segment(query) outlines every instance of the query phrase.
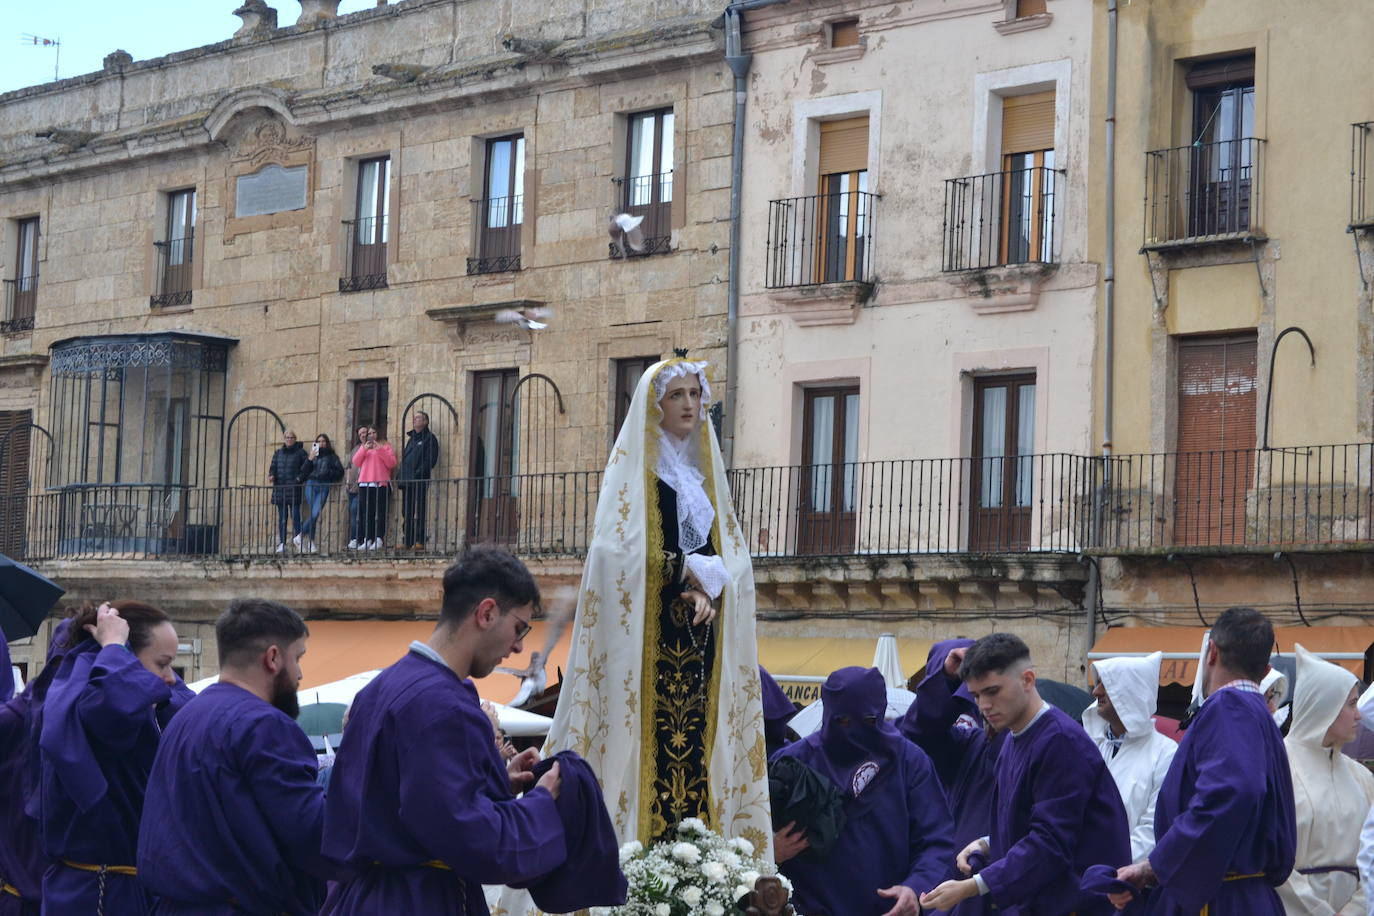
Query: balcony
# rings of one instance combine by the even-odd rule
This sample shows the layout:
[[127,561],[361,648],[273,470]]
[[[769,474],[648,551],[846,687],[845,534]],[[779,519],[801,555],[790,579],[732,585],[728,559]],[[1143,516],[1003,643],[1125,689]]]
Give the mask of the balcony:
[[1160,250],[1229,241],[1263,240],[1262,221],[1263,190],[1262,185],[1264,140],[1257,138],[1244,138],[1151,151],[1146,154],[1144,225],[1144,250]]
[[192,302],[192,281],[194,242],[193,233],[183,238],[155,242],[155,290],[150,299],[150,307],[165,307],[189,306]]
[[339,292],[354,292],[387,288],[387,251],[389,240],[389,217],[381,216],[343,222],[343,246],[345,254],[345,270],[339,281]]
[[1374,129],[1374,121],[1352,124],[1350,214],[1349,228],[1353,231],[1357,229],[1374,228],[1374,189],[1369,184],[1374,158],[1374,145],[1371,141],[1371,133]]
[[1058,195],[1062,172],[1049,167],[1039,166],[950,179],[945,182],[942,269],[947,272],[979,270],[1018,264],[1053,264],[1057,262],[1057,215],[1059,207]]
[[8,334],[33,330],[38,282],[38,275],[36,274],[4,280],[5,298],[5,307],[4,318],[0,322],[0,333]]
[[472,200],[472,224],[473,228],[472,249],[474,256],[467,258],[467,274],[472,275],[521,270],[521,231],[524,215],[523,195]]
[[611,259],[671,253],[671,215],[674,186],[672,171],[662,173],[613,179],[615,190],[612,205],[614,213],[626,213],[644,218],[639,228],[643,236],[643,243],[640,249],[622,250],[621,245],[614,241],[609,244],[609,255]]
[[769,211],[766,288],[782,289],[830,284],[871,284],[874,280],[874,255],[877,194],[860,191],[845,191],[839,193],[770,201]]

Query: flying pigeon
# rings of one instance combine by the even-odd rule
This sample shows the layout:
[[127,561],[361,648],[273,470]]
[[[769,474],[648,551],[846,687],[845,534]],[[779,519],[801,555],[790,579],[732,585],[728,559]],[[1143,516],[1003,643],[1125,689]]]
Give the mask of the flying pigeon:
[[521,686],[517,694],[507,705],[513,708],[519,708],[543,694],[547,683],[545,664],[572,618],[576,603],[576,590],[568,586],[564,586],[555,592],[549,604],[549,612],[546,616],[549,626],[548,636],[543,648],[532,653],[529,666],[521,670],[502,666],[494,670],[522,678]]
[[494,321],[506,323],[515,323],[530,330],[540,330],[548,327],[548,322],[536,320],[543,318],[550,318],[554,315],[552,309],[545,307],[528,307],[520,310],[507,309],[499,311],[494,316]]
[[634,216],[627,213],[619,213],[611,218],[608,228],[608,232],[613,242],[619,245],[622,257],[627,258],[630,250],[639,251],[643,249],[644,245],[643,232],[640,226],[644,219],[644,215]]

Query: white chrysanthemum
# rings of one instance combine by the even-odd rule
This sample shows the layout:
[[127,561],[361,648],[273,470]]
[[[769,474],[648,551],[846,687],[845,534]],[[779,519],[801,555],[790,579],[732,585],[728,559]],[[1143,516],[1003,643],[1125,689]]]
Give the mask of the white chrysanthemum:
[[687,886],[680,892],[679,897],[689,906],[694,907],[701,903],[703,893],[700,888],[693,886]]
[[701,867],[701,872],[711,883],[724,883],[728,875],[728,871],[725,865],[719,862],[712,861],[704,863]]
[[701,860],[701,852],[695,844],[684,842],[679,842],[672,847],[671,854],[673,858],[685,864],[695,864]]
[[666,903],[660,903],[655,906],[655,916],[671,916],[671,907]]
[[690,817],[682,820],[678,826],[679,833],[688,833],[700,836],[707,835],[709,831],[705,824],[700,818]]
[[712,902],[706,905],[705,910],[707,916],[724,916],[725,910],[720,904]]
[[741,854],[748,857],[752,857],[755,851],[752,843],[743,837],[738,837],[730,840],[730,845]]
[[760,872],[751,869],[743,872],[740,876],[740,882],[752,890],[761,876]]

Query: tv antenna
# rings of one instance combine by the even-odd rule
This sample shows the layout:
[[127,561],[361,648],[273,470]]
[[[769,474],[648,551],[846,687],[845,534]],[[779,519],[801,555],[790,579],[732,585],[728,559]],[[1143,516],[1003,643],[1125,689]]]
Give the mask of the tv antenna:
[[25,32],[21,37],[21,44],[40,47],[52,47],[55,53],[53,81],[59,80],[60,50],[60,40],[47,38]]

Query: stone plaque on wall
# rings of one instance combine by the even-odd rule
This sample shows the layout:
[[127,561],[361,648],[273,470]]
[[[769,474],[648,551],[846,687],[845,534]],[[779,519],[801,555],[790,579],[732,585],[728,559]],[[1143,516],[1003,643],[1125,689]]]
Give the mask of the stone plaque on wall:
[[236,181],[235,208],[235,217],[239,218],[304,209],[307,204],[308,167],[304,165],[290,168],[273,164],[266,166],[254,173],[238,177]]

